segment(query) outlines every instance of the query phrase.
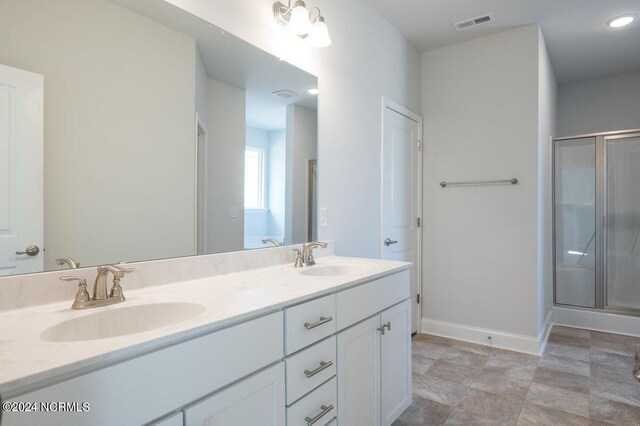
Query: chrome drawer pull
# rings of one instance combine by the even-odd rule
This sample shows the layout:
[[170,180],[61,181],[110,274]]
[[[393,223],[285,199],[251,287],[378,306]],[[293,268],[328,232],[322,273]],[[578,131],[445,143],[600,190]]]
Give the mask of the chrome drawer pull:
[[331,317],[319,317],[321,318],[317,321],[312,323],[305,323],[304,326],[307,330],[310,330],[328,322],[332,321],[334,319]]
[[304,370],[304,373],[308,379],[314,376],[327,368],[328,368],[333,365],[333,361],[324,362],[326,361],[320,361],[320,366],[313,370]]
[[305,417],[305,421],[307,422],[307,426],[310,426],[314,424],[331,411],[333,410],[334,406],[332,405],[327,406],[323,405],[321,405],[321,407],[322,411],[312,418],[310,417]]

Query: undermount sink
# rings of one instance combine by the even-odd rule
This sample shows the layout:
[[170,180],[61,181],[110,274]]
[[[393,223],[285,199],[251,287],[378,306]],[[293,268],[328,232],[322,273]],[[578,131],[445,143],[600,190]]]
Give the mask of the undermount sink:
[[167,303],[157,303],[120,307],[74,318],[57,324],[43,331],[40,337],[44,340],[54,342],[87,341],[127,335],[148,331],[161,328],[194,318],[205,311],[205,306],[193,303],[186,303],[171,302]]
[[301,274],[311,276],[343,276],[356,275],[365,272],[368,268],[367,266],[359,264],[341,264],[337,265],[316,265],[307,267],[301,271]]

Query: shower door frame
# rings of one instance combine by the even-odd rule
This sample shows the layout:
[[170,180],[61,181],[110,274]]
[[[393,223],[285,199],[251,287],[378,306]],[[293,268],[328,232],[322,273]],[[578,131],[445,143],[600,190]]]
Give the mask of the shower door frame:
[[[607,301],[607,177],[606,169],[607,165],[606,151],[607,141],[611,140],[640,137],[640,129],[625,130],[586,134],[552,138],[551,154],[552,188],[552,235],[553,277],[553,305],[555,306],[617,314],[621,314],[640,317],[640,309],[608,306]],[[557,258],[556,235],[556,154],[557,142],[579,139],[588,139],[595,138],[595,173],[596,177],[595,214],[595,307],[588,307],[557,302],[556,291]]]

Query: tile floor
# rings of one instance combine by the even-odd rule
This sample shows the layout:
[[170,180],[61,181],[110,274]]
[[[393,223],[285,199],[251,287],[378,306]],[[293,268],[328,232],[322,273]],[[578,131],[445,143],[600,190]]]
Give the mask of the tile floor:
[[542,357],[503,350],[427,335],[413,337],[413,403],[392,426],[437,425],[621,425],[625,426],[640,425],[640,384],[632,375],[636,347],[640,342],[638,338],[565,327],[554,326]]

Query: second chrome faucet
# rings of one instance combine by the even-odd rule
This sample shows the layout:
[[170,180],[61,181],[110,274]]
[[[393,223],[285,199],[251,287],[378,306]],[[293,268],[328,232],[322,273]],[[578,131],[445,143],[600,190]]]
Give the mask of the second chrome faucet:
[[[132,269],[126,269],[122,266],[118,265],[97,266],[97,274],[93,288],[93,296],[90,296],[87,290],[87,286],[86,279],[81,277],[65,276],[59,278],[63,281],[78,281],[79,284],[77,293],[71,309],[85,309],[109,305],[123,302],[125,299],[120,283],[125,274],[134,270]],[[113,274],[113,284],[110,290],[108,290],[107,279],[110,272]]]
[[304,245],[302,250],[297,249],[293,249],[296,254],[296,259],[294,265],[295,268],[304,267],[315,265],[315,260],[313,254],[313,249],[317,247],[326,248],[328,243],[322,242],[312,242]]

